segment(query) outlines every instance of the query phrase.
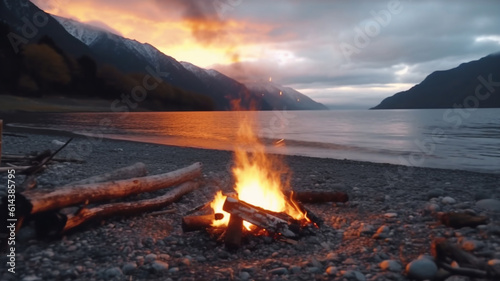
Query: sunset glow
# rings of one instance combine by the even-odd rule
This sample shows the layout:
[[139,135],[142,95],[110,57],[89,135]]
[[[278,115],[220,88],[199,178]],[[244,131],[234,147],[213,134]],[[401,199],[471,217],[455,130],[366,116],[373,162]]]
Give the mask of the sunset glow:
[[[390,91],[396,84],[414,86],[434,71],[449,69],[467,61],[476,60],[498,50],[500,18],[495,13],[497,4],[488,2],[478,6],[469,1],[459,1],[454,12],[443,17],[442,11],[447,9],[447,3],[433,3],[426,1],[405,1],[400,3],[400,12],[392,14],[387,23],[379,24],[373,15],[387,8],[387,1],[362,1],[356,5],[335,1],[306,2],[296,1],[195,1],[191,0],[145,1],[128,0],[116,1],[77,0],[33,0],[33,4],[50,13],[96,26],[125,37],[153,45],[162,52],[180,61],[186,61],[201,67],[214,69],[241,82],[254,81],[268,81],[300,89],[308,89],[307,95],[332,107],[342,106],[338,102],[347,88],[363,90],[355,94],[370,96],[366,98],[353,95],[342,105],[349,106],[355,104],[364,108],[374,106],[384,98],[395,93]],[[377,32],[366,34],[368,24],[372,24]],[[402,36],[410,30],[414,31],[413,36]],[[426,20],[415,20],[424,14]],[[450,24],[442,25],[441,20]],[[361,39],[364,35],[366,45]],[[461,20],[468,17],[468,21]]]

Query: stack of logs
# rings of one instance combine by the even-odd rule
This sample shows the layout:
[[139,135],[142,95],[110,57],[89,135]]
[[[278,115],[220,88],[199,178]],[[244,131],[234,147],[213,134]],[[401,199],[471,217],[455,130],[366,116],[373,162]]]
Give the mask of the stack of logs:
[[[48,235],[59,235],[67,232],[91,220],[100,219],[116,215],[128,215],[161,209],[176,201],[184,195],[198,188],[200,184],[197,178],[201,176],[202,164],[197,162],[185,168],[162,174],[145,176],[147,172],[144,163],[138,163],[134,165],[116,170],[112,172],[52,189],[30,189],[16,193],[16,208],[15,212],[16,224],[16,232],[20,227],[25,219],[33,220],[38,234],[43,236]],[[92,204],[107,200],[118,199],[133,195],[160,190],[172,186],[165,194],[155,198],[128,202],[122,202],[103,204]],[[2,208],[1,220],[6,222],[10,218],[6,208]],[[7,197],[3,197],[1,204],[7,206]]]
[[[317,216],[301,203],[348,202],[348,196],[346,193],[337,191],[300,191],[298,192],[285,192],[286,198],[290,198],[290,203],[296,207],[301,212],[306,214],[307,218],[299,221],[294,219],[287,214],[274,212],[255,206],[243,201],[239,200],[233,196],[228,196],[223,206],[223,210],[230,214],[229,223],[221,236],[227,248],[236,249],[240,246],[243,233],[243,221],[247,221],[259,229],[264,229],[267,234],[271,235],[280,240],[292,243],[304,233],[304,229],[308,230],[311,225],[318,227],[323,223],[322,219]],[[182,220],[182,227],[184,232],[194,231],[199,230],[210,229],[214,220],[222,219],[224,215],[219,213],[199,216],[185,216]]]

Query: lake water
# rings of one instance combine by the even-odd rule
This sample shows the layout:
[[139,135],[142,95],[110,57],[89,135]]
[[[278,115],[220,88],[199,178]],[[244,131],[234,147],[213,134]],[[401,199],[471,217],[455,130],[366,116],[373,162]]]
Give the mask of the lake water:
[[500,109],[478,109],[472,112],[441,109],[431,110],[396,110],[316,111],[227,112],[204,112],[118,113],[72,113],[25,115],[20,119],[15,121],[17,125],[49,128],[111,138],[172,145],[215,149],[232,150],[237,139],[236,134],[242,119],[248,118],[254,121],[254,130],[263,140],[269,152],[275,153],[339,159],[347,159],[416,166],[466,170],[493,173],[500,173]]

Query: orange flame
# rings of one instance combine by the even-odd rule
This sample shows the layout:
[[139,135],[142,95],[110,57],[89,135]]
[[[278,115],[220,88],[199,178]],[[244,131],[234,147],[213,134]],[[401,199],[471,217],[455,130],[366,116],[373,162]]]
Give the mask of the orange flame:
[[[259,140],[252,129],[248,119],[241,124],[238,133],[238,142],[235,152],[235,165],[232,170],[235,177],[235,189],[238,199],[259,207],[276,212],[283,212],[298,220],[307,219],[305,214],[295,207],[294,203],[284,195],[283,191],[289,188],[289,170],[277,156],[269,155],[265,153],[265,147]],[[230,214],[221,210],[226,197],[219,191],[211,205],[215,213],[224,213],[224,219],[213,222],[212,226],[223,226],[228,224]],[[245,227],[249,230],[250,223],[244,222]]]

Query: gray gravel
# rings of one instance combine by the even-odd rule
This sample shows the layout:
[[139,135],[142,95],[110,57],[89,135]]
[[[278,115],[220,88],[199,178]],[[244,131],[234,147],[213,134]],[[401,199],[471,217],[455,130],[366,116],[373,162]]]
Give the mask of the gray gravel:
[[[19,232],[16,247],[16,275],[10,274],[4,266],[0,267],[0,280],[410,280],[405,268],[423,254],[430,255],[430,243],[434,237],[444,237],[465,247],[485,261],[500,258],[500,215],[490,201],[475,202],[486,199],[500,199],[500,175],[486,174],[452,170],[401,167],[393,165],[294,156],[283,158],[293,172],[291,185],[295,190],[307,189],[342,190],[350,193],[349,203],[307,204],[310,210],[325,220],[324,226],[314,231],[314,235],[303,237],[295,246],[264,237],[247,237],[239,251],[230,251],[205,232],[182,233],[180,222],[184,212],[210,200],[217,190],[229,191],[234,181],[230,172],[232,152],[135,143],[123,141],[89,139],[78,136],[59,156],[79,156],[85,163],[53,163],[37,179],[39,188],[51,188],[139,162],[145,163],[150,174],[164,173],[197,162],[203,162],[203,188],[185,196],[171,207],[176,209],[176,213],[153,216],[145,214],[129,217],[115,217],[89,226],[58,239],[37,239],[29,225]],[[3,153],[25,154],[46,149],[56,150],[69,136],[62,134],[35,134],[24,132],[16,132],[20,136],[3,136]],[[489,216],[489,224],[474,228],[452,229],[438,223],[436,216],[439,211],[465,211]],[[137,195],[131,200],[161,194]],[[0,174],[1,187],[6,181],[6,174]],[[2,254],[0,262],[6,264],[6,256]]]

